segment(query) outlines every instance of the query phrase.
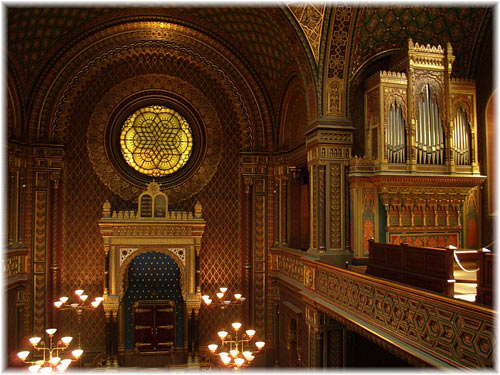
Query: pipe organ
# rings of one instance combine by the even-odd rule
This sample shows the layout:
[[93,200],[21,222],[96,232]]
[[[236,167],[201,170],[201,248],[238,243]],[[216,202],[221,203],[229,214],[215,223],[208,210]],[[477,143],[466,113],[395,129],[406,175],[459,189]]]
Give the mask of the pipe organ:
[[421,45],[409,39],[407,47],[392,58],[388,71],[381,71],[368,78],[365,83],[365,155],[361,157],[356,156],[350,160],[349,181],[351,212],[361,214],[350,218],[354,259],[366,259],[369,239],[394,243],[405,242],[425,246],[444,246],[452,244],[461,247],[479,247],[480,206],[478,188],[486,177],[480,175],[477,161],[476,96],[474,81],[451,78],[452,68],[455,57],[450,43],[444,48],[440,46]]
[[415,145],[417,153],[417,164],[444,164],[444,141],[443,130],[436,98],[432,94],[430,87],[427,83],[418,97],[418,116],[416,132],[416,138]]

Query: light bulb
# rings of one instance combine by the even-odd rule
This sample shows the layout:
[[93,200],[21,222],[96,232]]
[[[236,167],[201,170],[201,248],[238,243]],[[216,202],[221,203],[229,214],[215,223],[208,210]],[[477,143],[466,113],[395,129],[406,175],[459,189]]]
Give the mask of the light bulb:
[[230,355],[234,358],[237,357],[237,356],[239,352],[237,349],[234,349],[229,351]]
[[224,293],[220,292],[219,292],[215,294],[217,295],[216,296],[220,299],[224,296]]
[[99,303],[103,301],[105,299],[102,297],[96,297],[95,300],[99,302]]
[[246,330],[246,333],[250,338],[254,336],[256,332],[255,330],[249,329],[250,330]]
[[219,347],[218,346],[217,344],[211,344],[207,346],[209,347],[208,348],[212,353],[216,351],[215,350]]
[[78,296],[81,296],[83,294],[84,290],[78,289],[79,290],[75,290],[75,294]]
[[239,301],[240,300],[242,302],[246,300],[246,298],[244,297],[240,297]]
[[247,360],[250,362],[254,359],[255,359],[255,356],[251,355]]
[[265,346],[265,342],[261,341],[256,342],[255,344],[259,350],[263,348]]
[[230,304],[232,302],[229,300],[225,300],[222,302],[226,305]]
[[22,352],[18,352],[17,355],[20,359],[24,361],[29,355],[31,353],[28,351],[20,351]]
[[210,305],[212,301],[212,299],[208,299],[204,302],[208,305]]
[[76,308],[80,305],[77,303],[72,303],[70,306],[73,308]]
[[61,363],[62,364],[57,365],[56,368],[59,372],[65,372],[65,370],[66,370],[68,366],[66,366]]
[[72,340],[73,338],[69,336],[65,337],[62,337],[61,340],[65,345],[69,345],[69,344]]
[[83,301],[86,301],[88,297],[89,296],[85,294],[81,294],[83,295],[80,295],[80,299]]
[[220,331],[217,333],[220,338],[223,339],[228,335],[228,332],[226,331]]
[[221,358],[229,356],[228,355],[228,353],[226,352],[220,352],[219,355]]
[[241,358],[236,358],[234,361],[237,366],[239,367],[243,365],[245,361],[245,359]]
[[41,338],[39,337],[31,337],[29,340],[32,345],[35,346],[40,342]]
[[54,366],[55,366],[60,362],[61,358],[59,357],[54,357],[50,358],[49,362]]
[[202,298],[205,303],[208,299],[210,299],[209,295],[203,295]]
[[238,293],[239,294],[234,294],[235,299],[238,300],[242,297],[242,295]]
[[63,304],[67,302],[69,298],[64,296],[65,297],[61,297],[60,300]]
[[52,367],[43,367],[40,369],[40,373],[45,374],[47,374],[52,373],[53,369],[52,371]]
[[232,323],[232,327],[237,331],[239,330],[240,327],[241,329],[242,323],[237,322],[233,322],[235,323]]
[[231,357],[227,356],[223,356],[225,357],[221,357],[221,359],[224,364],[225,365],[229,364],[231,361]]
[[79,349],[76,349],[72,351],[72,355],[77,359],[83,354],[83,350]]
[[40,367],[40,365],[31,365],[33,366],[29,366],[28,369],[31,373],[37,373],[39,371]]
[[63,302],[61,301],[58,301],[54,302],[54,304],[56,308],[60,308],[62,306]]
[[245,358],[249,361],[251,360],[249,359],[252,355],[252,352],[248,351],[245,351],[242,353]]
[[224,293],[226,292],[228,288],[224,287],[221,287],[220,290],[223,294]]
[[99,306],[100,302],[96,301],[92,301],[94,302],[91,302],[91,304],[93,308],[97,308]]
[[50,329],[46,329],[45,332],[50,336],[54,335],[56,333],[57,329],[55,328],[48,328]]
[[63,359],[62,361],[61,359],[61,364],[62,364],[67,367],[71,364],[72,360],[70,359]]

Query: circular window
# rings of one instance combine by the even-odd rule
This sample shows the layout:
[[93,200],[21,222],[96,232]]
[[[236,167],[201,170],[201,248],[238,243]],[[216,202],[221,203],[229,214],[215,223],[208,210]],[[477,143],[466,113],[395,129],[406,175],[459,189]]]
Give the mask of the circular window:
[[127,118],[121,131],[120,138],[120,144],[121,152],[128,165],[143,174],[154,177],[162,177],[170,175],[184,166],[191,156],[193,145],[193,138],[191,128],[187,121],[176,111],[165,106],[155,105],[141,108]]

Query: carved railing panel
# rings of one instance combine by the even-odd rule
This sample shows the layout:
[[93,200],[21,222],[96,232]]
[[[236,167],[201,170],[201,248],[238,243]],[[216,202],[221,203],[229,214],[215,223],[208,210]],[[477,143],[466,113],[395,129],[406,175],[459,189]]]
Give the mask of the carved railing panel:
[[[455,367],[492,367],[494,362],[493,348],[495,347],[494,326],[496,312],[482,306],[441,296],[395,283],[370,277],[310,260],[301,255],[282,250],[272,250],[273,276],[287,282],[299,282],[308,296],[319,304],[329,308],[334,315],[344,312],[343,317],[347,319],[356,319],[356,324],[368,327],[376,327],[377,333],[390,343],[395,341],[404,342],[407,351],[422,352],[441,363]],[[339,309],[335,312],[330,309],[332,305]]]

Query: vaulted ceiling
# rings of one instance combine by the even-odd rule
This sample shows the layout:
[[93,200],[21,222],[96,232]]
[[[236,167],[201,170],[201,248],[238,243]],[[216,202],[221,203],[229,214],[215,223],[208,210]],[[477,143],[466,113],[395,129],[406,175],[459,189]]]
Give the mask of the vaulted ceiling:
[[28,101],[33,84],[53,62],[54,58],[70,43],[85,35],[88,30],[98,30],[101,25],[147,16],[151,19],[165,19],[199,29],[215,38],[225,45],[248,66],[264,89],[275,127],[279,123],[278,114],[288,78],[294,71],[299,72],[309,95],[317,96],[319,113],[326,112],[321,108],[322,86],[325,79],[336,74],[347,81],[344,89],[349,90],[350,84],[371,59],[387,51],[404,48],[409,37],[420,43],[441,44],[452,43],[456,59],[453,69],[454,76],[475,78],[478,53],[487,32],[492,32],[492,8],[466,7],[443,8],[435,7],[413,7],[333,6],[325,2],[307,5],[293,1],[286,5],[262,8],[238,7],[185,7],[142,8],[136,7],[92,8],[35,8],[9,7],[7,12],[8,22],[8,48],[9,62],[16,73],[24,101]]

